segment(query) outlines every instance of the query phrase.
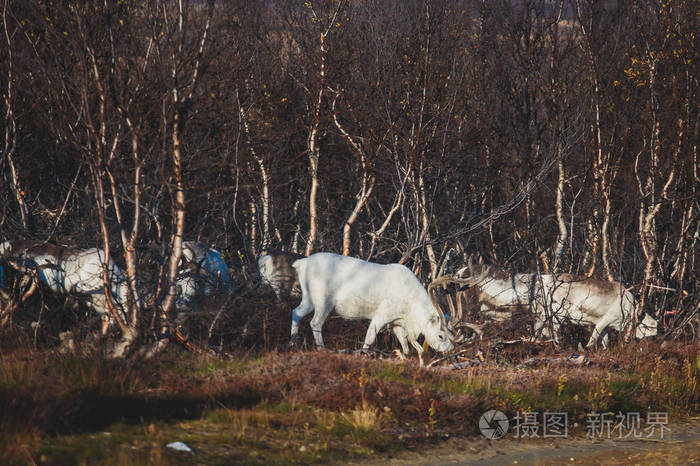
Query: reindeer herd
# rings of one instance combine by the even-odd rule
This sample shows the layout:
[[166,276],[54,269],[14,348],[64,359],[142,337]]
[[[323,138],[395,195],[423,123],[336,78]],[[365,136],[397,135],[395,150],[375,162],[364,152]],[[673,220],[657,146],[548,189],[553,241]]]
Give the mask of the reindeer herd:
[[[591,348],[600,342],[605,349],[609,339],[609,329],[624,331],[639,320],[636,302],[631,292],[618,282],[597,280],[587,276],[579,276],[566,273],[556,274],[512,274],[492,265],[476,263],[470,258],[467,266],[458,270],[451,279],[465,288],[470,287],[475,290],[481,313],[486,317],[499,321],[509,320],[515,310],[528,311],[535,317],[534,336],[542,336],[554,339],[555,343],[559,343],[559,328],[564,320],[581,325],[594,325],[593,330],[586,347]],[[641,338],[657,335],[657,322],[650,316],[646,314],[636,327],[634,336]]]
[[[103,250],[97,248],[81,249],[31,241],[18,240],[0,243],[0,267],[7,266],[19,276],[20,297],[14,297],[0,285],[0,324],[6,325],[13,312],[35,292],[39,286],[55,294],[79,301],[99,315],[103,322],[101,334],[105,335],[114,321],[114,313],[109,311],[111,307],[126,322],[128,287],[126,276],[110,257],[105,258]],[[221,253],[195,241],[184,241],[182,247],[182,256],[176,281],[177,297],[175,303],[177,319],[181,321],[188,312],[199,308],[201,299],[219,292],[233,292],[235,287]],[[147,291],[142,295],[148,301],[153,293]]]
[[397,264],[381,265],[335,254],[317,253],[305,258],[287,253],[278,253],[261,256],[258,263],[262,278],[273,288],[277,296],[301,296],[301,302],[292,312],[292,342],[297,338],[299,322],[313,311],[313,317],[310,324],[316,345],[323,348],[322,325],[332,311],[347,319],[366,319],[371,321],[362,348],[366,350],[375,343],[377,333],[383,328],[391,329],[397,337],[405,356],[409,351],[409,342],[418,353],[421,364],[423,349],[417,339],[422,334],[427,344],[437,351],[446,352],[466,339],[465,328],[470,330],[472,336],[481,337],[481,325],[465,322],[460,300],[445,313],[436,296],[436,290],[448,282],[460,284],[460,291],[470,287],[475,291],[483,317],[498,321],[510,320],[515,309],[532,313],[536,317],[532,340],[542,336],[551,338],[559,345],[558,331],[562,322],[567,321],[580,325],[593,325],[594,329],[586,346],[590,349],[600,343],[607,349],[610,329],[621,331],[633,330],[638,339],[657,335],[657,322],[650,316],[640,316],[633,295],[618,282],[609,282],[568,274],[510,274],[492,265],[476,262],[470,257],[466,266],[431,283],[427,291],[408,268]]
[[[365,319],[370,321],[363,346],[366,351],[374,344],[381,329],[390,329],[397,338],[405,357],[413,346],[423,365],[423,348],[419,342],[421,334],[428,346],[439,352],[448,352],[465,339],[465,329],[469,330],[472,338],[481,336],[480,326],[465,321],[461,303],[443,310],[435,291],[449,283],[459,285],[459,291],[474,290],[482,316],[500,322],[510,319],[516,310],[529,312],[536,318],[532,338],[543,336],[553,338],[558,344],[558,330],[563,321],[595,326],[586,347],[592,347],[600,343],[607,348],[609,329],[621,331],[633,330],[637,338],[657,335],[657,323],[649,316],[639,316],[634,296],[619,283],[566,274],[510,274],[497,267],[469,259],[466,265],[454,273],[441,276],[426,288],[407,267],[397,264],[382,265],[332,253],[317,253],[307,257],[287,252],[270,252],[259,257],[258,264],[261,282],[271,287],[279,300],[302,299],[292,311],[290,344],[297,342],[300,320],[313,312],[310,324],[316,346],[323,347],[322,326],[333,310],[344,319]],[[39,287],[57,295],[80,301],[102,318],[102,335],[106,334],[117,312],[125,319],[128,285],[125,276],[113,260],[98,248],[80,249],[29,241],[6,241],[0,244],[0,322],[4,327],[12,315]],[[181,324],[187,315],[198,312],[202,298],[236,292],[236,286],[221,253],[195,241],[185,241],[176,282],[176,323]],[[18,294],[5,290],[4,267],[12,270],[19,279],[14,288],[22,291]],[[154,294],[147,291],[140,294],[147,302]]]

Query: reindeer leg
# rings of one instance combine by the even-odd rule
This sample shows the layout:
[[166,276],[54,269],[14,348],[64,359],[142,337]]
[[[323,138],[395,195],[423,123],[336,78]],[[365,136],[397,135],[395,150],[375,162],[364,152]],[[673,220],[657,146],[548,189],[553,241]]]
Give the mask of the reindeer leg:
[[324,349],[324,344],[322,336],[322,327],[325,321],[332,310],[327,304],[323,309],[316,308],[312,319],[310,324],[314,338],[317,349]]
[[362,348],[361,352],[366,352],[373,346],[376,341],[377,334],[384,325],[381,319],[377,319],[376,317],[370,322]]
[[424,362],[422,356],[424,351],[420,344],[415,340],[411,340],[411,345],[417,350],[419,359],[419,363],[420,367],[424,367]]
[[303,318],[314,310],[313,307],[309,301],[303,298],[301,302],[292,312],[291,334],[289,346],[296,346],[298,341],[298,336],[299,324]]
[[[615,319],[604,316],[596,325],[589,340],[586,345],[586,348],[592,348],[596,346],[598,341],[600,337],[610,324],[614,322]],[[603,344],[603,348],[607,348],[607,339],[604,339]]]
[[560,326],[558,322],[551,322],[551,329],[544,320],[538,327],[536,326],[535,337],[539,334],[545,339],[549,340],[553,339],[556,347],[560,346],[558,336]]
[[540,335],[544,335],[546,331],[546,321],[544,317],[540,311],[536,310],[535,313],[536,317],[535,322],[533,328],[533,333],[530,340],[530,343],[535,343]]
[[406,333],[404,328],[400,326],[394,326],[393,331],[399,342],[401,346],[402,350],[402,354],[400,357],[403,361],[409,353],[410,349],[407,338]]
[[365,350],[369,349],[375,343],[378,332],[388,323],[384,316],[387,314],[386,309],[387,305],[383,303],[377,308],[375,317],[371,321],[367,331],[364,343],[362,349]]
[[559,338],[558,337],[559,333],[560,325],[559,321],[557,321],[552,323],[552,330],[555,347],[556,346],[558,350],[560,346]]

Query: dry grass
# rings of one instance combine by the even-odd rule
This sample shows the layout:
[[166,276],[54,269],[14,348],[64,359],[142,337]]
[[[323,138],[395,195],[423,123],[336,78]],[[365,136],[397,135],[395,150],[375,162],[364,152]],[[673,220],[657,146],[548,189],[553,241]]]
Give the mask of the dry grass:
[[363,402],[362,406],[353,409],[348,412],[342,413],[342,417],[352,429],[363,432],[370,433],[377,431],[380,426],[380,414],[378,409],[370,405],[366,402]]
[[108,361],[98,356],[80,357],[27,349],[1,353],[0,366],[0,464],[24,463],[43,459],[50,462],[117,464],[137,463],[168,464],[184,460],[162,446],[177,439],[193,446],[199,463],[243,462],[252,463],[302,462],[309,463],[358,458],[454,436],[477,436],[477,419],[487,409],[499,409],[512,415],[515,411],[568,411],[570,421],[585,425],[586,412],[630,412],[669,411],[672,420],[700,414],[700,345],[662,345],[647,342],[588,354],[592,362],[590,367],[553,366],[544,362],[555,354],[542,354],[542,364],[522,368],[517,361],[489,359],[487,364],[457,371],[419,368],[415,360],[401,363],[326,351],[275,352],[271,351],[231,353],[226,357],[195,355],[174,346],[154,361]]

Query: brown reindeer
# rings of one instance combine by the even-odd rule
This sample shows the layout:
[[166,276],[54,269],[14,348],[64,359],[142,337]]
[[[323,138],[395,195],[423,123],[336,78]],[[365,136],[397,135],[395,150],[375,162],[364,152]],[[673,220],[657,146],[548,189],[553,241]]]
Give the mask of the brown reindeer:
[[258,268],[263,282],[272,287],[278,299],[289,298],[297,298],[301,297],[301,290],[296,270],[291,265],[297,260],[305,257],[299,254],[281,251],[270,251],[260,256],[258,260]]

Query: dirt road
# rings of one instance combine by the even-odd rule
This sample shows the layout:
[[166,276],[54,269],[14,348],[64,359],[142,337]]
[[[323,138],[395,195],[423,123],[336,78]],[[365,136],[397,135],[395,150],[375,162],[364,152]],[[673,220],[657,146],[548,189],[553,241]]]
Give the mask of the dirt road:
[[700,464],[700,422],[671,425],[670,435],[662,440],[641,439],[625,441],[602,439],[591,440],[581,437],[561,439],[517,439],[505,438],[500,440],[472,439],[451,439],[438,447],[421,451],[406,451],[392,457],[376,458],[368,464],[394,465],[413,464],[436,465],[470,464],[489,465],[515,464],[522,465],[573,465],[682,464]]

